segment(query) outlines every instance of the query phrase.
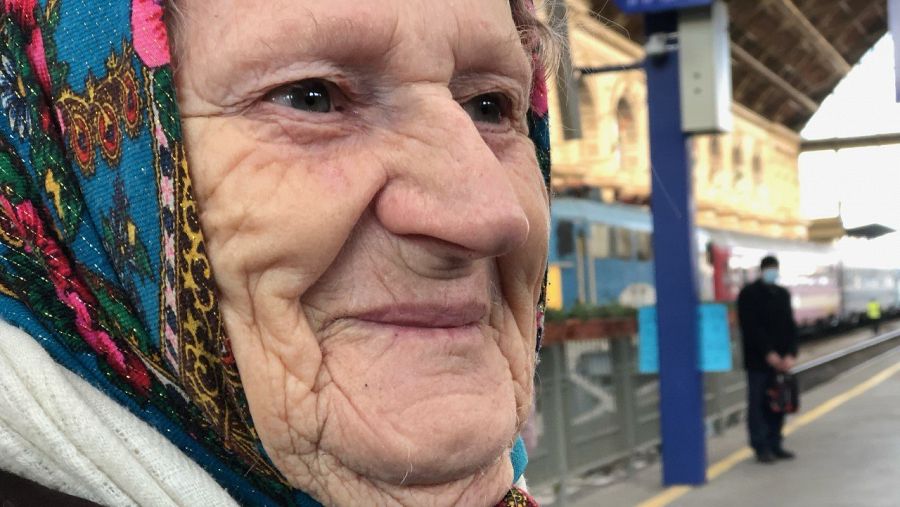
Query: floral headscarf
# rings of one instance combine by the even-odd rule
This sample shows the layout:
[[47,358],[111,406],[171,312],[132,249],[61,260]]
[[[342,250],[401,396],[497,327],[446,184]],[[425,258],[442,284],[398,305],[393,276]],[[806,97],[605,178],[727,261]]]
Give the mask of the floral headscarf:
[[[252,426],[234,358],[217,307],[215,286],[204,244],[185,156],[161,0],[0,0],[0,275],[0,317],[28,331],[59,364],[76,373],[163,434],[214,477],[243,505],[319,505],[304,493],[292,489],[267,458]],[[546,89],[538,78],[529,123],[544,176],[549,179],[549,141],[546,120]],[[525,505],[521,495],[514,489],[502,505]]]

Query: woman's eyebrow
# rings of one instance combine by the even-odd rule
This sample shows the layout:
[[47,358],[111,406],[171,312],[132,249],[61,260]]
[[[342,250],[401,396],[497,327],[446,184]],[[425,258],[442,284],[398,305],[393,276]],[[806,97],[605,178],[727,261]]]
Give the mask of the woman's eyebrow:
[[530,61],[517,39],[514,46],[507,43],[502,45],[495,41],[490,44],[483,45],[472,51],[470,56],[464,53],[457,55],[457,73],[466,76],[475,76],[481,74],[500,76],[515,82],[526,88],[530,87],[532,76],[532,69]]

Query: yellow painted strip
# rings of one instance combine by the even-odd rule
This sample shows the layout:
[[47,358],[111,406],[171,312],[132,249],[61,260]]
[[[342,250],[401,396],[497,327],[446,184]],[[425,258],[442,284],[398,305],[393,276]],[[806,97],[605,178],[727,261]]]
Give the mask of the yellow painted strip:
[[548,265],[546,297],[547,296],[546,306],[548,309],[561,310],[563,307],[563,292],[561,267],[556,264],[552,264]]
[[710,481],[715,479],[729,470],[741,462],[753,456],[752,450],[748,447],[744,447],[711,466],[707,470],[707,477]]
[[689,486],[674,486],[666,489],[666,490],[652,498],[639,504],[637,507],[664,507],[675,500],[690,492],[693,488]]
[[[900,361],[848,390],[799,415],[786,425],[784,431],[785,435],[789,435],[800,428],[809,424],[841,406],[845,403],[861,395],[884,382],[900,371]],[[708,468],[707,473],[708,480],[713,480],[735,467],[736,465],[753,456],[752,450],[745,446],[726,457]],[[694,488],[689,486],[674,486],[666,489],[652,498],[640,503],[635,507],[665,507],[674,501],[690,492]]]

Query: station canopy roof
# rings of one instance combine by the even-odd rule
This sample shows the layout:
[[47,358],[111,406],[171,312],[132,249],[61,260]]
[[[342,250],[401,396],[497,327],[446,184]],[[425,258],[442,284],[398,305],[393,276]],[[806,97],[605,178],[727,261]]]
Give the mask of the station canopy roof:
[[[861,57],[887,31],[887,9],[885,0],[733,0],[729,2],[732,55],[733,99],[766,118],[798,131],[802,129],[828,95]],[[643,23],[641,15],[627,15],[618,10],[611,0],[591,0],[592,12],[598,19],[614,29],[620,24],[623,33],[643,45]]]

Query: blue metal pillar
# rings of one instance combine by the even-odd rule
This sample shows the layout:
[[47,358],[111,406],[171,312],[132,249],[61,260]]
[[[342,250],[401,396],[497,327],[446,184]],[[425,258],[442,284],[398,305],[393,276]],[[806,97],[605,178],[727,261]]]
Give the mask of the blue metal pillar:
[[[648,56],[646,63],[648,95],[652,181],[651,203],[653,220],[655,272],[659,341],[659,368],[663,479],[664,485],[683,484],[700,485],[706,481],[706,461],[703,386],[703,377],[699,367],[698,295],[693,192],[690,162],[687,147],[688,136],[682,133],[678,55],[675,50],[658,56]],[[659,33],[673,34],[677,32],[678,14],[673,11],[645,15],[646,34]]]

